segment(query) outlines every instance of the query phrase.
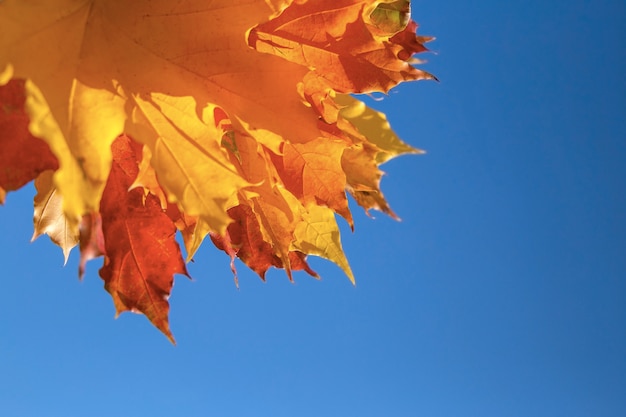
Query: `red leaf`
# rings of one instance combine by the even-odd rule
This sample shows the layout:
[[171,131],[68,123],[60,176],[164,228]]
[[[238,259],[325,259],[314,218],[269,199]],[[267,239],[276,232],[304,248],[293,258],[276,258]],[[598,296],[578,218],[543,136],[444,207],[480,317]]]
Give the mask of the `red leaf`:
[[105,255],[104,239],[102,229],[102,219],[100,213],[94,213],[89,215],[84,216],[80,225],[80,236],[79,240],[80,244],[80,249],[79,278],[84,277],[85,268],[87,262],[97,257]]
[[[249,206],[241,205],[228,209],[228,214],[234,221],[228,227],[226,236],[221,236],[211,233],[211,239],[216,246],[227,253],[231,258],[231,267],[237,281],[236,271],[232,262],[235,256],[242,260],[246,265],[254,271],[264,280],[267,270],[272,266],[279,268],[285,268],[285,264],[277,254],[275,248],[268,242],[264,240],[258,221],[252,210]],[[289,251],[288,256],[291,270],[305,270],[309,275],[319,278],[318,274],[310,268],[305,259],[306,255],[298,251]]]
[[144,198],[144,192],[140,188],[127,191],[138,173],[137,156],[141,147],[124,136],[119,136],[112,145],[113,163],[110,175],[102,197],[100,208],[106,256],[100,275],[105,282],[105,287],[112,296],[118,314],[128,310],[142,313],[174,343],[169,327],[168,318],[169,307],[168,300],[173,283],[173,274],[187,274],[179,246],[175,240],[176,227],[167,214],[162,210],[159,199],[151,194]]
[[274,259],[275,255],[271,244],[263,240],[263,236],[260,229],[260,226],[250,207],[241,205],[232,208],[228,210],[228,214],[235,221],[227,227],[228,237],[227,239],[211,234],[211,239],[218,248],[225,251],[232,259],[234,254],[238,257],[264,280],[266,271],[275,263]]
[[[17,190],[34,179],[42,172],[46,170],[58,170],[58,162],[45,142],[31,135],[28,129],[29,119],[24,110],[25,100],[24,80],[12,80],[7,84],[0,87],[0,149],[0,189],[7,191]],[[0,204],[4,200],[0,198]]]

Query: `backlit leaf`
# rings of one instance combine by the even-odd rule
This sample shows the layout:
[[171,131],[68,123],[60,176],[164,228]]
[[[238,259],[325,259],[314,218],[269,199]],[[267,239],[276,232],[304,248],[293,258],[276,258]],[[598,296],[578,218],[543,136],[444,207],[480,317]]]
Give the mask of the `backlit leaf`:
[[98,257],[105,255],[104,238],[102,230],[102,219],[100,213],[95,213],[84,216],[81,222],[79,229],[80,254],[79,271],[79,278],[82,279],[85,272],[87,262]]
[[35,234],[46,233],[68,253],[73,244],[80,243],[79,277],[84,274],[87,261],[104,256],[100,274],[117,310],[141,312],[171,340],[168,299],[175,274],[188,274],[174,234],[180,232],[190,262],[206,236],[227,254],[237,283],[237,257],[264,280],[270,267],[284,269],[289,279],[300,269],[317,278],[307,261],[308,254],[334,261],[354,283],[353,273],[343,252],[336,217],[341,216],[353,227],[348,194],[365,210],[378,209],[396,218],[380,188],[381,164],[399,155],[422,152],[401,141],[390,128],[385,115],[367,107],[350,94],[384,92],[405,81],[435,78],[418,67],[414,54],[426,51],[424,44],[432,38],[416,35],[417,25],[410,17],[410,0],[134,0],[126,3],[107,0],[0,0],[0,203],[8,193],[36,178]]
[[398,1],[382,2],[369,14],[370,24],[377,28],[381,36],[391,36],[403,30],[409,22],[410,18],[410,0],[396,0]]
[[359,93],[379,91],[385,92],[400,82],[409,80],[432,79],[433,76],[412,66],[407,62],[408,56],[399,57],[399,52],[404,49],[402,45],[386,40],[377,39],[368,28],[363,15],[368,6],[377,3],[373,1],[349,0],[320,0],[294,3],[279,16],[254,28],[250,35],[249,44],[259,51],[269,53],[309,68],[312,73],[324,80],[337,92],[352,92]]
[[393,131],[385,115],[368,107],[361,101],[355,99],[348,95],[339,95],[334,99],[338,104],[342,106],[340,113],[341,117],[350,122],[360,133],[366,137],[368,141],[377,146],[380,151],[376,157],[377,163],[383,163],[394,157],[404,154],[408,154],[412,153],[417,154],[424,152],[414,148],[402,141]]
[[333,215],[332,211],[326,208],[315,205],[310,205],[302,212],[302,219],[295,231],[296,239],[293,246],[304,253],[319,256],[329,260],[338,265],[345,273],[353,284],[355,283],[354,276],[343,251],[340,240],[340,233]]
[[[55,170],[59,167],[57,160],[51,152],[47,144],[31,134],[28,129],[29,120],[24,108],[26,99],[23,80],[13,80],[4,85],[0,85],[0,189],[4,192],[16,190],[34,179],[42,172],[48,170]],[[0,195],[0,204],[4,201],[3,195]]]
[[141,189],[128,190],[138,172],[137,152],[141,148],[132,145],[128,138],[121,136],[113,144],[113,166],[101,201],[102,233],[104,239],[105,259],[100,275],[104,281],[106,290],[111,294],[118,314],[125,311],[135,311],[143,313],[153,324],[173,341],[168,322],[169,305],[168,300],[173,283],[173,274],[188,274],[175,237],[176,229],[173,222],[161,208],[158,198],[150,194],[145,200]]
[[283,162],[284,172],[282,177],[286,187],[297,197],[301,199],[303,204],[312,203],[328,206],[347,220],[352,226],[352,217],[349,210],[345,191],[346,185],[346,175],[342,168],[341,161],[342,156],[347,147],[347,143],[326,138],[319,138],[304,144],[286,144],[283,151]]
[[71,249],[79,243],[79,231],[77,225],[66,217],[63,207],[63,199],[53,183],[52,179],[53,171],[45,171],[39,175],[35,181],[35,186],[38,192],[34,200],[34,233],[32,239],[33,240],[43,234],[47,234],[53,242],[62,248],[66,263]]

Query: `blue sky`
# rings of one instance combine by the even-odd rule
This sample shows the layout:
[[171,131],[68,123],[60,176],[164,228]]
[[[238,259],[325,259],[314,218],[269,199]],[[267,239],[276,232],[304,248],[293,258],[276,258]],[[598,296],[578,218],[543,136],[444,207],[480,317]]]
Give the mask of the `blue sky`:
[[344,224],[343,244],[357,278],[355,288],[335,265],[315,259],[312,264],[323,277],[321,283],[299,273],[292,285],[280,270],[269,273],[267,284],[240,265],[240,290],[235,289],[226,256],[206,243],[189,268],[196,281],[178,277],[171,300],[171,325],[179,345],[173,346],[141,316],[126,314],[114,321],[114,308],[92,262],[83,283],[76,280],[77,252],[63,269],[61,252],[44,237],[30,245],[33,188],[10,194],[0,213],[3,301],[0,305],[0,415],[13,416],[321,416],[418,416],[441,417],[464,416],[582,416],[626,416],[626,181],[626,54],[626,3],[618,1],[463,1],[413,2],[413,16],[421,25],[420,33],[436,35],[426,67],[442,81],[403,84],[383,100],[368,103],[386,112],[399,135],[428,154],[397,159],[386,164],[382,190],[403,220],[400,224],[379,214],[371,221],[355,206],[356,233],[350,234]]

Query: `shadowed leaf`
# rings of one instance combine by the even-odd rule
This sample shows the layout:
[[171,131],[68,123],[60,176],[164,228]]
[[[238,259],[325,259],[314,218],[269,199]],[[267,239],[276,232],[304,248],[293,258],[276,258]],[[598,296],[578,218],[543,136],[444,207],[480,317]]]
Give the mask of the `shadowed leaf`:
[[[24,80],[13,80],[4,85],[0,85],[0,188],[6,192],[16,190],[33,180],[42,172],[48,170],[54,170],[58,169],[58,163],[47,144],[30,133],[28,129],[29,119],[24,110],[25,100]],[[5,200],[0,194],[0,204]]]

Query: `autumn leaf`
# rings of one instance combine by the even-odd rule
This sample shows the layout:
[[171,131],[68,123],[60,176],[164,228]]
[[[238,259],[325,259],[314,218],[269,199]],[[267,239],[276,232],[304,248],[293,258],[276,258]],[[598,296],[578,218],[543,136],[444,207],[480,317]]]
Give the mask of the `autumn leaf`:
[[344,152],[349,146],[345,142],[322,137],[303,144],[285,144],[283,150],[282,173],[281,177],[287,189],[305,204],[312,203],[327,206],[347,220],[351,226],[353,223],[351,214],[349,210],[345,191],[346,185],[346,175],[342,168],[341,160]]
[[[237,280],[236,271],[234,264],[235,256],[240,259],[264,280],[267,270],[273,266],[284,269],[284,261],[275,254],[271,244],[264,240],[260,225],[250,206],[242,205],[229,209],[228,213],[234,221],[229,226],[224,237],[212,233],[211,238],[217,247],[225,251],[231,258],[231,268]],[[297,251],[288,251],[288,257],[291,270],[304,270],[316,278],[320,277],[309,266],[304,258],[304,253]]]
[[[295,2],[279,16],[254,28],[249,37],[250,45],[260,51],[276,55],[306,67],[318,78],[323,80],[335,91],[345,93],[384,92],[403,81],[435,78],[433,76],[410,65],[407,61],[408,56],[403,56],[399,53],[405,50],[404,44],[395,43],[393,36],[405,27],[395,23],[381,33],[380,29],[387,27],[381,23],[387,21],[387,17],[379,16],[379,11],[386,8],[386,4],[398,2],[388,1],[334,0]],[[379,29],[375,35],[367,23],[376,25]],[[406,39],[399,39],[404,43]]]
[[370,14],[370,25],[376,27],[378,31],[372,31],[383,36],[393,33],[401,32],[408,24],[410,20],[410,0],[398,0],[388,3],[380,3]]
[[341,118],[350,123],[347,126],[355,129],[363,134],[367,138],[362,142],[368,142],[375,146],[378,150],[376,154],[376,165],[381,164],[397,156],[405,154],[419,154],[424,152],[416,149],[402,141],[393,131],[385,115],[382,113],[367,107],[363,102],[353,98],[349,95],[336,95],[335,102],[341,106],[340,114]]
[[318,278],[307,262],[307,255],[319,256],[337,264],[354,283],[354,277],[342,249],[336,215],[353,225],[347,194],[366,210],[378,209],[396,218],[380,189],[380,164],[398,155],[421,152],[401,141],[392,131],[384,115],[369,108],[350,94],[384,92],[405,81],[435,78],[418,67],[414,54],[427,51],[423,44],[431,39],[417,35],[408,0],[191,0],[180,2],[145,0],[118,2],[102,0],[5,0],[0,3],[0,115],[0,202],[7,193],[36,178],[35,233],[48,233],[66,254],[76,242],[81,246],[80,277],[88,260],[105,256],[100,274],[119,314],[128,310],[140,312],[173,341],[167,318],[174,274],[187,274],[175,236],[177,230],[182,236],[189,262],[207,236],[228,255],[236,281],[236,257],[264,279],[270,267],[284,269],[291,280],[298,269]]
[[79,231],[72,222],[67,219],[63,210],[63,200],[60,194],[54,185],[52,179],[53,171],[44,171],[35,179],[35,186],[38,192],[34,199],[34,232],[32,241],[43,234],[47,234],[53,242],[62,248],[65,259],[67,261],[71,249],[79,243]]
[[[28,129],[29,120],[24,108],[26,99],[23,80],[13,80],[0,87],[0,149],[0,189],[6,192],[16,190],[33,180],[44,171],[58,169],[58,162],[45,142],[33,136]],[[4,203],[4,198],[0,198],[0,203]]]
[[173,274],[188,274],[178,245],[175,240],[176,226],[161,208],[158,198],[149,194],[145,201],[142,189],[128,190],[138,172],[137,152],[141,148],[122,135],[112,145],[113,164],[100,206],[105,259],[100,275],[104,281],[106,290],[111,294],[118,314],[125,311],[137,311],[146,315],[154,325],[173,341],[168,322],[169,305],[168,300],[173,283]]
[[86,267],[86,263],[91,260],[105,255],[104,238],[102,230],[102,218],[100,213],[94,213],[83,216],[79,229],[80,256],[79,269],[79,278],[82,279],[84,275]]
[[315,205],[311,205],[302,211],[302,221],[298,225],[294,233],[296,238],[294,242],[294,247],[303,253],[319,256],[331,260],[339,266],[346,274],[353,284],[355,283],[354,276],[343,251],[340,240],[340,235],[339,230],[332,212],[322,207]]

